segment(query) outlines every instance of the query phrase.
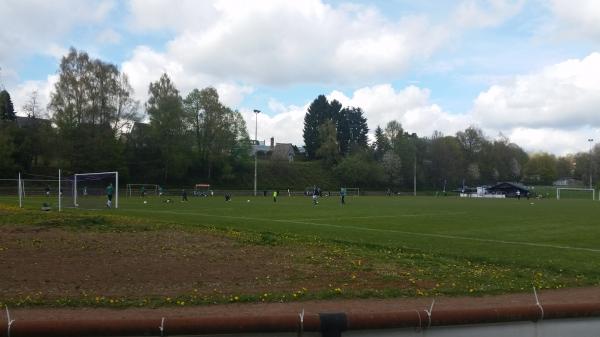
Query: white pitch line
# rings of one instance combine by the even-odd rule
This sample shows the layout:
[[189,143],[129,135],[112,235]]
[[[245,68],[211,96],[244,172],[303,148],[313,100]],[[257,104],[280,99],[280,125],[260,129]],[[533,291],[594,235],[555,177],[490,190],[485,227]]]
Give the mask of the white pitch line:
[[295,219],[285,220],[288,221],[307,221],[326,220],[337,220],[354,219],[358,219],[379,218],[394,218],[399,217],[418,216],[416,215],[381,215],[379,216],[363,216],[345,217],[341,217],[315,218],[299,219]]
[[390,218],[413,217],[418,217],[446,215],[455,215],[466,214],[466,212],[442,212],[438,213],[434,213],[412,214],[390,215],[361,216],[336,217],[320,218],[298,219],[292,219],[289,221],[304,221],[325,220],[331,220],[331,219],[335,220],[358,219],[384,218]]
[[192,212],[186,212],[143,210],[138,211],[143,212],[168,213],[177,214],[184,214],[197,215],[209,217],[226,218],[246,220],[266,221],[307,225],[322,227],[328,227],[344,229],[351,229],[367,231],[396,233],[417,236],[464,240],[469,241],[495,243],[511,245],[516,245],[536,247],[570,250],[594,252],[595,253],[600,253],[600,249],[566,246],[527,242],[487,239],[460,236],[443,234],[425,233],[386,229],[381,229],[339,225],[323,223],[315,223],[302,221],[279,219],[271,219],[248,217],[237,216],[217,215]]

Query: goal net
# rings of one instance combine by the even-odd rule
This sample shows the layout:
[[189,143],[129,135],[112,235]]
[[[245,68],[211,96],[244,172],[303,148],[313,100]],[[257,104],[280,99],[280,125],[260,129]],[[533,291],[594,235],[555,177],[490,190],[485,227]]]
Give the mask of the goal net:
[[[5,199],[10,202],[16,201],[20,207],[32,207],[37,208],[45,205],[50,208],[59,208],[59,191],[60,181],[58,177],[44,176],[47,178],[23,178],[20,174],[17,179],[0,179],[0,199]],[[24,176],[32,175],[25,173]]]
[[0,196],[3,197],[18,197],[19,191],[20,190],[19,183],[19,179],[0,179]]
[[158,196],[160,187],[156,184],[126,184],[126,197],[133,197],[138,196],[142,197],[149,196]]
[[566,199],[588,199],[595,200],[595,189],[585,188],[557,188],[556,192],[556,196],[557,200]]
[[[118,172],[99,172],[95,173],[82,173],[76,174],[62,182],[64,194],[63,195],[63,207],[75,207],[89,209],[101,209],[110,207],[113,208],[118,208],[119,204],[119,195]],[[108,204],[108,189],[112,190],[111,202]]]
[[346,187],[346,195],[349,196],[360,196],[360,188],[350,188]]

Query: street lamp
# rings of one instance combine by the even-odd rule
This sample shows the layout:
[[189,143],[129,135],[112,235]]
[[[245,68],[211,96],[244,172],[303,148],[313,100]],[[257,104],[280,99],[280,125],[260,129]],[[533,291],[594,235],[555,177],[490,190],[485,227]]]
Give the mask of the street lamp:
[[[257,150],[255,147],[254,170],[254,196],[257,196]],[[256,117],[255,122],[255,146],[258,146],[257,133],[257,118],[258,114],[262,111],[255,109],[252,111],[254,112]]]
[[592,186],[592,172],[593,168],[592,163],[593,165],[592,150],[592,146],[594,139],[590,138],[589,137],[588,141],[590,144],[590,161],[589,180],[589,187],[591,190]]

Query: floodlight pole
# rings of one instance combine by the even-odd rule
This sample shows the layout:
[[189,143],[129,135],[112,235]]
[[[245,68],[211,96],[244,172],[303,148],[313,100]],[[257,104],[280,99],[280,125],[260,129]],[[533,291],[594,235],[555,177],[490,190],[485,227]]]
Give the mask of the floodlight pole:
[[58,198],[59,212],[63,211],[62,210],[62,201],[61,184],[61,169],[59,169],[58,174]]
[[19,171],[18,176],[18,185],[19,203],[19,207],[22,208],[22,197],[23,193],[22,189],[21,174]]
[[589,138],[588,141],[590,144],[590,153],[589,151],[590,158],[590,163],[589,182],[589,187],[591,190],[592,186],[592,174],[593,166],[592,149],[592,145],[594,140],[591,138]]
[[254,161],[254,196],[257,196],[257,151],[256,146],[258,145],[257,134],[257,118],[258,114],[262,111],[255,109],[252,111],[254,112],[256,117],[255,122],[255,142]]
[[416,154],[415,152],[414,161],[414,167],[413,184],[413,193],[415,197],[417,195],[416,188],[416,182],[417,165],[416,158]]

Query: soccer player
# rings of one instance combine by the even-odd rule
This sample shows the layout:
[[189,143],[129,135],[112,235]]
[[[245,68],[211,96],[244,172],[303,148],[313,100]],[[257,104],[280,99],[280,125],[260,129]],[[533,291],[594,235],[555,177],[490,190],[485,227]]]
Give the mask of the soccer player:
[[313,190],[313,194],[312,196],[313,202],[313,206],[316,206],[318,203],[318,198],[320,190],[315,186]]
[[141,188],[141,197],[145,197],[145,188],[143,185]]
[[112,183],[111,182],[106,189],[107,201],[107,206],[108,208],[112,208],[113,187]]
[[182,202],[185,201],[187,202],[188,201],[187,194],[186,190],[184,188],[182,191]]
[[345,204],[346,188],[342,187],[340,190],[340,192],[341,204],[343,205]]
[[277,201],[278,191],[273,191],[273,200],[276,204]]

